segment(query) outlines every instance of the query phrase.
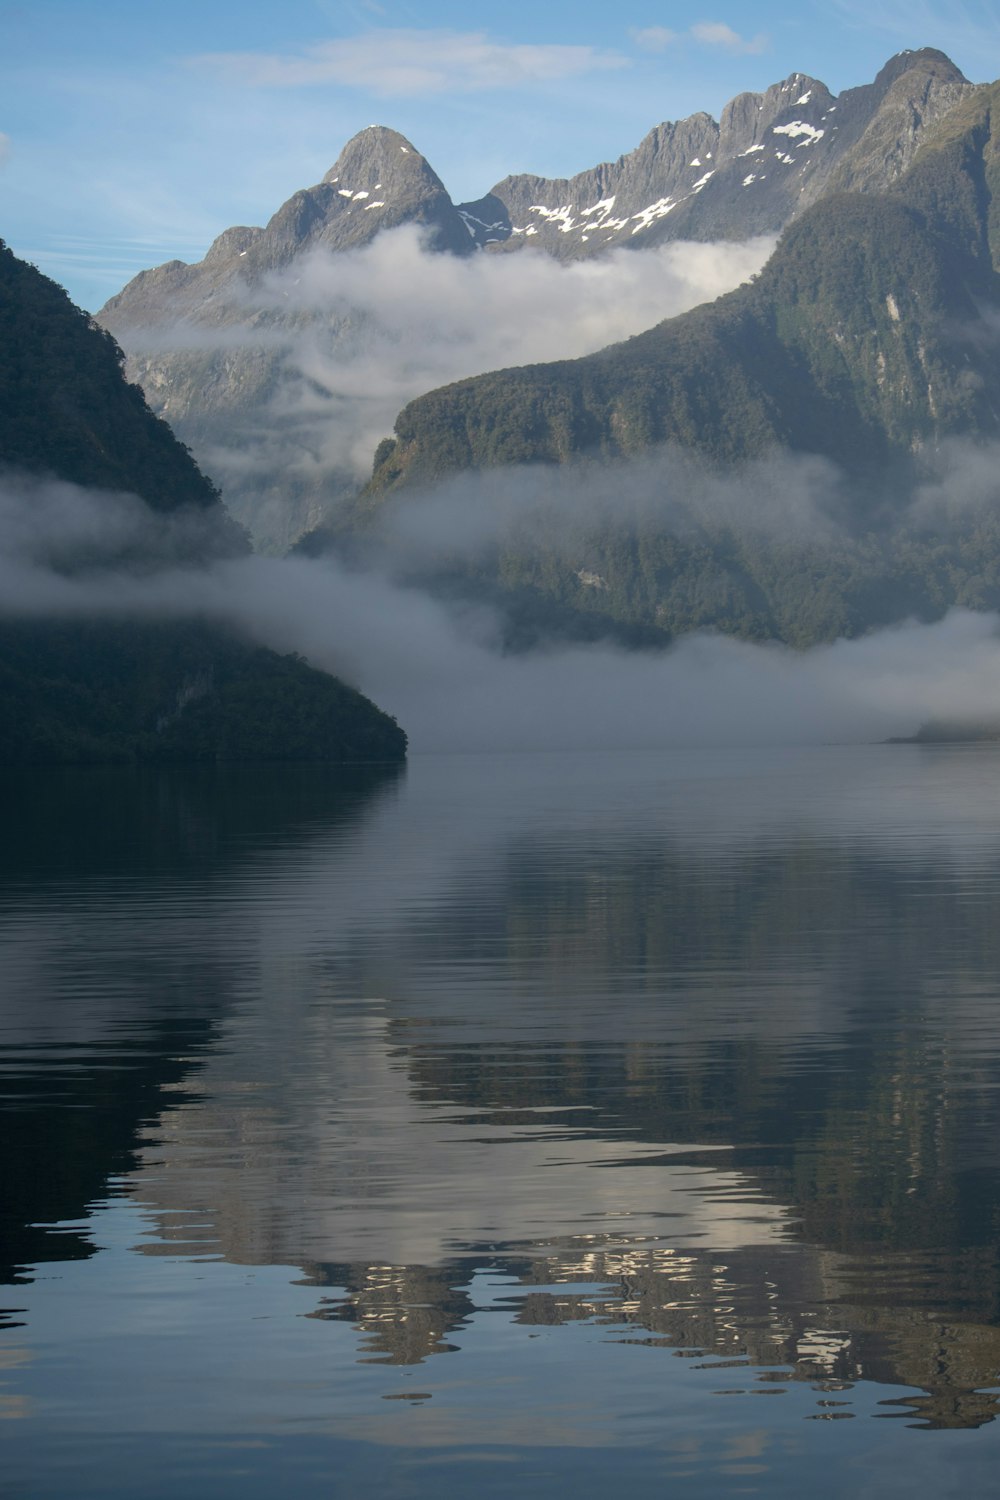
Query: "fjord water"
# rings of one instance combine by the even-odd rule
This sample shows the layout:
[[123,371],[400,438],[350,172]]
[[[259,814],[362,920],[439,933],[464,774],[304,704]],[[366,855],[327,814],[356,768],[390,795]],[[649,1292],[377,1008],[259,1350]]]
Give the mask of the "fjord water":
[[550,1495],[557,1490],[708,1495],[986,1493],[1000,1452],[1000,747],[878,746],[832,749],[415,758],[404,772],[360,774],[315,767],[27,772],[7,777],[0,848],[0,1405],[4,1480],[16,1496],[231,1497]]

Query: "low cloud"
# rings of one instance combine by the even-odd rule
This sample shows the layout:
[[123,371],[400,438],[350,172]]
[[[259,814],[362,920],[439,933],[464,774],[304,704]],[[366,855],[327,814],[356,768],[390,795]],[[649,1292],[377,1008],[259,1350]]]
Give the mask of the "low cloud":
[[[132,497],[105,497],[67,485],[8,479],[0,485],[0,596],[5,616],[129,614],[148,618],[208,614],[277,649],[295,651],[355,682],[404,724],[415,750],[630,748],[696,745],[800,744],[875,740],[914,732],[925,720],[994,718],[1000,706],[1000,620],[993,614],[954,610],[936,624],[905,623],[864,637],[801,651],[696,632],[663,653],[629,653],[606,645],[561,647],[523,657],[503,656],[496,649],[497,625],[487,610],[460,615],[381,574],[349,572],[331,560],[232,558],[201,568],[166,565],[142,572],[121,563],[121,547],[140,543],[144,520],[156,538],[164,524]],[[90,547],[89,564],[68,569],[67,525],[77,546]]]
[[[464,260],[427,251],[415,226],[384,232],[361,250],[334,254],[319,249],[247,292],[218,329],[187,323],[149,333],[134,329],[125,341],[133,351],[143,351],[133,367],[155,399],[158,355],[177,351],[246,362],[249,380],[255,361],[274,361],[276,379],[259,384],[268,394],[264,404],[234,413],[221,405],[209,437],[201,410],[199,435],[184,426],[181,436],[195,444],[200,460],[227,493],[269,468],[312,485],[326,476],[354,485],[368,477],[376,443],[390,432],[401,406],[432,388],[491,370],[588,354],[728,291],[760,269],[774,245],[768,237],[741,244],[672,244],[653,250],[618,250],[598,259],[562,264],[545,255],[477,255]],[[165,413],[176,423],[177,401]]]
[[[845,542],[852,495],[844,476],[833,463],[816,455],[776,452],[722,472],[680,447],[664,444],[632,459],[585,459],[559,465],[522,465],[454,476],[422,492],[407,492],[382,504],[377,534],[384,566],[402,573],[444,561],[479,562],[495,548],[512,545],[527,556],[553,546],[563,558],[587,562],[590,543],[602,546],[610,529],[620,539],[666,533],[682,539],[724,532],[737,537],[772,538],[788,545]],[[969,480],[974,488],[981,469],[985,485],[987,457]],[[930,524],[930,502],[920,490],[920,505]],[[947,491],[951,480],[942,472],[939,486]]]
[[680,244],[642,252],[619,251],[607,257],[563,266],[546,256],[476,256],[464,261],[425,252],[415,229],[405,228],[381,236],[358,253],[336,256],[321,252],[295,264],[294,272],[268,279],[256,300],[258,306],[280,305],[329,325],[333,318],[354,322],[354,336],[346,329],[334,342],[307,327],[294,346],[276,411],[280,417],[317,417],[323,429],[317,452],[321,463],[349,468],[360,477],[367,475],[375,445],[390,430],[400,407],[424,391],[482,372],[592,353],[721,294],[757,272],[769,255],[773,240],[703,246]]
[[947,534],[981,518],[995,516],[1000,495],[1000,442],[970,443],[967,439],[942,439],[925,457],[925,474],[910,498],[909,519],[915,529]]
[[270,54],[241,52],[206,54],[189,59],[190,65],[219,73],[230,80],[251,87],[301,88],[334,84],[365,90],[381,98],[424,96],[443,93],[470,93],[543,84],[570,77],[628,67],[628,59],[618,53],[580,45],[513,44],[496,41],[485,32],[385,28],[355,36],[316,43],[297,54]]
[[83,488],[67,482],[10,472],[0,472],[0,616],[90,612],[134,605],[149,580],[194,560],[227,554],[240,545],[240,536],[214,508],[186,507],[170,512],[155,512],[135,494]]

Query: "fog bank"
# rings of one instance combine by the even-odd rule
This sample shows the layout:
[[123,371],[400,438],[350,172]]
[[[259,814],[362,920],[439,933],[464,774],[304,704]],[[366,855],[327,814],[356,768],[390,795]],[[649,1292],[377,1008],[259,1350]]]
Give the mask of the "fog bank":
[[[797,744],[869,740],[912,733],[929,718],[978,719],[1000,712],[1000,623],[996,615],[955,609],[936,624],[906,623],[859,638],[798,652],[779,645],[758,645],[704,632],[685,637],[663,653],[634,653],[603,645],[559,647],[522,657],[498,651],[499,623],[488,610],[455,611],[376,572],[350,572],[330,559],[234,557],[207,567],[176,566],[171,549],[186,519],[156,517],[133,496],[105,496],[61,483],[7,479],[0,483],[0,617],[127,615],[170,618],[199,613],[231,624],[248,637],[284,652],[297,651],[316,664],[343,675],[399,719],[416,751]],[[157,568],[148,561],[159,546],[165,562]]]

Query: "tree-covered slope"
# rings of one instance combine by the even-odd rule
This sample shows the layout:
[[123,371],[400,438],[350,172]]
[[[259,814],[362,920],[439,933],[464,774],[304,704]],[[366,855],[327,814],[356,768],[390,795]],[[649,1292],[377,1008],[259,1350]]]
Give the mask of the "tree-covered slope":
[[43,764],[122,761],[185,762],[284,760],[354,762],[403,760],[407,741],[396,722],[343,682],[295,657],[248,645],[217,626],[199,621],[148,622],[116,621],[1,621],[0,631],[0,764]]
[[56,476],[82,485],[135,492],[155,510],[174,510],[185,505],[216,509],[224,525],[218,493],[166,424],[151,413],[140,387],[127,384],[122,375],[124,356],[111,335],[98,329],[71,301],[63,289],[18,258],[0,242],[0,466]]
[[[405,754],[405,734],[357,691],[300,661],[246,643],[216,624],[195,620],[141,620],[101,609],[101,619],[44,617],[30,595],[39,578],[38,559],[58,551],[61,578],[88,572],[99,603],[95,564],[111,589],[115,566],[146,574],[165,562],[193,567],[247,550],[245,538],[228,518],[217,492],[164,422],[151,414],[138,387],[125,383],[118,347],[56,285],[0,245],[0,562],[20,593],[20,613],[0,597],[0,764],[136,759],[263,759],[400,760]],[[65,509],[46,516],[39,502],[49,481],[59,481],[59,503],[87,509],[78,542],[43,531],[66,522]],[[118,543],[116,503],[124,494],[133,496],[126,557]],[[36,535],[36,557],[24,553],[25,536]],[[102,506],[108,512],[107,539],[102,532]]]

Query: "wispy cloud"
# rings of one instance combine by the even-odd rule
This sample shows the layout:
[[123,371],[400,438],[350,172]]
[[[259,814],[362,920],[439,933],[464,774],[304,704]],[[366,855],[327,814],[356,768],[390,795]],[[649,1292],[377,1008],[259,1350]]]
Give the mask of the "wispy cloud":
[[690,27],[690,35],[698,42],[706,46],[719,47],[731,53],[740,54],[758,54],[766,50],[770,45],[767,37],[760,33],[751,38],[744,38],[727,24],[720,22],[699,22]]
[[629,35],[632,40],[641,50],[651,52],[661,52],[665,50],[679,39],[678,33],[662,26],[653,26],[645,28],[630,28]]
[[769,49],[771,43],[766,35],[758,34],[750,38],[743,37],[726,23],[713,21],[704,21],[693,24],[685,32],[677,32],[662,26],[629,29],[628,35],[635,46],[642,51],[652,53],[661,53],[678,46],[693,41],[703,46],[721,49],[731,54],[759,54]]
[[378,29],[356,36],[316,43],[294,54],[240,52],[203,54],[188,60],[191,66],[215,71],[230,80],[252,87],[310,87],[334,84],[362,89],[380,97],[413,96],[516,88],[630,65],[622,54],[585,45],[536,45],[510,44],[494,40],[486,32],[459,32],[447,30]]
[[0,167],[4,166],[10,157],[11,143],[9,135],[0,131]]

